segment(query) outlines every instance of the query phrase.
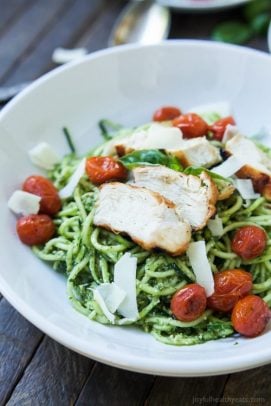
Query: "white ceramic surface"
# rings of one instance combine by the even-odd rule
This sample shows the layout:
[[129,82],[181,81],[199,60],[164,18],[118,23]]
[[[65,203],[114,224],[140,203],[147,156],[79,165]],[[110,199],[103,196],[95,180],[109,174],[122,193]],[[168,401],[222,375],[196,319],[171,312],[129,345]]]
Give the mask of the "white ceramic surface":
[[193,376],[219,374],[242,370],[271,362],[270,330],[256,339],[241,339],[231,338],[190,347],[177,347],[167,346],[155,341],[151,336],[132,328],[107,327],[89,320],[74,310],[68,302],[65,290],[65,280],[47,265],[36,258],[27,247],[20,243],[15,233],[15,218],[7,207],[7,201],[13,190],[20,186],[25,177],[38,171],[28,161],[27,150],[40,141],[48,141],[62,154],[68,151],[61,130],[64,125],[69,127],[81,152],[85,152],[100,141],[96,124],[100,118],[105,117],[130,125],[139,124],[149,120],[155,108],[165,104],[177,104],[184,110],[202,103],[228,100],[233,106],[236,119],[243,131],[252,134],[264,125],[271,128],[271,59],[269,55],[243,48],[223,44],[199,41],[174,41],[155,46],[143,47],[132,46],[115,48],[93,54],[78,62],[58,68],[37,81],[6,106],[0,113],[0,160],[1,178],[0,201],[0,221],[1,225],[0,244],[1,250],[0,289],[13,306],[35,325],[61,343],[72,349],[97,360],[123,368],[148,373],[177,376]]
[[167,6],[173,8],[177,10],[198,11],[198,12],[203,11],[217,11],[238,6],[242,5],[249,2],[251,0],[158,0],[156,1],[162,5]]

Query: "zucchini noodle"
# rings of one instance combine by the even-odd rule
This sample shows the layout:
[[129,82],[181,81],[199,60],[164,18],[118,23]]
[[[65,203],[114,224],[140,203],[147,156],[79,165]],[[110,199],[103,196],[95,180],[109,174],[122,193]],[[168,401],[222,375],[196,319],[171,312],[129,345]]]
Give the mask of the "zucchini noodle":
[[[113,281],[114,264],[128,251],[138,259],[136,285],[139,316],[137,322],[124,319],[116,313],[115,325],[132,324],[151,334],[162,343],[177,345],[188,345],[197,344],[210,340],[227,337],[234,334],[229,316],[208,310],[194,322],[182,322],[174,319],[170,311],[170,300],[173,294],[186,284],[194,282],[195,277],[187,256],[172,257],[164,253],[146,251],[126,237],[118,235],[93,225],[94,208],[98,190],[84,175],[77,186],[72,197],[64,201],[62,209],[54,219],[57,231],[56,236],[44,245],[33,247],[34,253],[41,259],[50,263],[55,270],[67,276],[67,285],[68,297],[75,309],[90,319],[106,325],[110,323],[93,297],[93,291],[99,284]],[[217,214],[223,220],[224,231],[221,237],[213,237],[208,227],[193,234],[193,241],[206,240],[208,258],[213,272],[225,269],[242,268],[250,272],[253,277],[253,292],[260,296],[271,306],[271,205],[262,197],[250,203],[245,201],[236,190],[231,197],[217,203]],[[267,247],[263,255],[250,261],[244,261],[231,251],[231,242],[232,232],[242,226],[253,224],[264,227],[268,237]],[[65,158],[48,174],[58,189],[64,187],[80,160],[72,153]],[[99,147],[99,153],[103,148]]]

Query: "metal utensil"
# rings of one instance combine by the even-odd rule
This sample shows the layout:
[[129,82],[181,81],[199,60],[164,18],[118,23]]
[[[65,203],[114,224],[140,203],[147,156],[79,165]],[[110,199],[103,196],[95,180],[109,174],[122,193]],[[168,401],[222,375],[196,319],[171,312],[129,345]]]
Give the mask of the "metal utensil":
[[166,38],[167,38],[169,32],[171,19],[169,10],[168,8],[155,3],[155,1],[149,0],[137,1],[129,2],[120,15],[115,24],[109,39],[109,46],[122,45],[122,44],[133,43],[150,44],[157,43]]

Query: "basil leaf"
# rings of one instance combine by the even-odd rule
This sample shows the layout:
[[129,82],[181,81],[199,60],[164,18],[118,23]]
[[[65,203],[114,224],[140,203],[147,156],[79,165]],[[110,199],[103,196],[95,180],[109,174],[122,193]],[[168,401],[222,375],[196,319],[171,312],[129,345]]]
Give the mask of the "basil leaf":
[[228,183],[232,183],[231,180],[215,173],[203,167],[197,167],[189,166],[191,167],[187,167],[184,171],[185,174],[190,175],[199,176],[203,171],[207,173],[214,181],[218,180],[219,181],[224,181]]
[[217,41],[227,42],[235,44],[243,44],[247,42],[252,36],[253,32],[249,26],[245,24],[238,21],[230,21],[219,24],[212,33],[212,38]]
[[250,25],[255,34],[261,35],[265,35],[267,33],[271,18],[271,13],[261,13],[263,14],[256,15],[250,23]]
[[119,124],[106,119],[103,119],[98,122],[98,124],[102,137],[106,140],[110,140],[119,133],[122,128],[123,130],[123,126]]
[[179,161],[175,156],[163,152],[160,150],[152,149],[150,150],[141,150],[135,151],[120,158],[121,163],[128,169],[130,170],[138,166],[151,165],[163,165],[177,171],[182,171],[182,167]]
[[251,21],[257,16],[261,14],[266,12],[271,11],[271,4],[270,0],[255,0],[249,2],[244,9],[244,15],[246,19],[250,22]]

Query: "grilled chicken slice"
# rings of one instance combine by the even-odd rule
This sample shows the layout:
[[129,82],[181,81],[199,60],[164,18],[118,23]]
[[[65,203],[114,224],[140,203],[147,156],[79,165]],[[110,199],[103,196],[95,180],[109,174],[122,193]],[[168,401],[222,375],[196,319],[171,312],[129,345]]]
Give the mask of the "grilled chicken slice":
[[226,144],[225,149],[229,155],[233,155],[237,158],[244,162],[244,166],[236,173],[237,177],[241,178],[246,179],[248,178],[252,180],[255,191],[260,192],[264,192],[265,186],[271,182],[271,158],[265,153],[260,149],[257,146],[253,141],[239,134],[230,139]]
[[184,140],[182,145],[179,150],[168,150],[178,158],[184,167],[192,166],[209,168],[220,162],[222,160],[220,154],[219,149],[214,146],[204,137],[193,138],[195,139]]
[[100,187],[99,198],[96,207],[94,218],[94,224],[116,233],[123,233],[127,234],[138,244],[145,249],[148,250],[155,248],[160,248],[168,252],[173,255],[179,255],[186,251],[191,237],[191,226],[177,214],[174,204],[163,197],[159,194],[141,187],[115,182],[104,184]]
[[192,139],[183,139],[181,131],[174,127],[167,127],[163,125],[154,123],[146,130],[140,130],[136,131],[131,135],[120,140],[115,144],[115,148],[118,155],[122,156],[135,150],[154,149],[163,149],[179,158],[183,166],[203,166],[208,168],[220,162],[221,160],[219,149],[214,146],[204,137],[200,137]]
[[176,206],[177,213],[183,218],[196,230],[202,229],[206,224],[209,219],[217,211],[215,206],[218,196],[218,191],[216,186],[207,173],[203,172],[199,177],[180,173],[163,166],[148,166],[133,169],[133,175],[135,184],[161,194],[167,199],[173,202]]

